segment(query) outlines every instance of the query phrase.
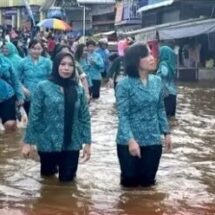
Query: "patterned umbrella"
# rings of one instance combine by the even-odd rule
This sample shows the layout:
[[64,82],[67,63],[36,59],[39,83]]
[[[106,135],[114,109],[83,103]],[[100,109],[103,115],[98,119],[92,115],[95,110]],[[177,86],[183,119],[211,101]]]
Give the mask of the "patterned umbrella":
[[37,26],[41,27],[50,28],[61,30],[70,30],[71,28],[71,26],[62,20],[57,19],[53,18],[49,18],[51,19],[45,19],[38,23]]

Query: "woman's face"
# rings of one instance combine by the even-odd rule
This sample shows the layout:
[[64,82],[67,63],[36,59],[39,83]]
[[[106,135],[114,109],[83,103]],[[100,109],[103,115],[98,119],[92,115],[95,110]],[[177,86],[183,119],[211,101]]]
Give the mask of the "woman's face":
[[96,46],[90,44],[90,45],[87,46],[87,49],[89,53],[91,53],[95,50]]
[[153,56],[150,50],[149,51],[148,56],[145,57],[140,59],[139,66],[140,70],[150,72],[155,70],[156,68],[155,58]]
[[37,59],[38,59],[41,54],[43,49],[41,44],[39,43],[36,44],[29,49],[29,52],[32,58]]
[[59,71],[59,73],[60,77],[66,79],[66,78],[70,78],[72,75],[74,71],[74,63],[72,59],[70,58],[72,57],[67,56],[63,58],[60,63],[58,71]]

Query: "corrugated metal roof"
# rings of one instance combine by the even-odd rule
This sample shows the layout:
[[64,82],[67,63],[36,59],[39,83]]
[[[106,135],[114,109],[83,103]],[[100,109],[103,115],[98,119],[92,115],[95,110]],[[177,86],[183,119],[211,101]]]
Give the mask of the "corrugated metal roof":
[[157,31],[160,39],[163,40],[177,39],[196,36],[198,35],[205,34],[213,32],[215,32],[215,20],[214,18],[210,19],[206,19],[198,18],[196,19],[192,19],[171,23],[167,23],[137,30],[136,31],[132,31],[125,33],[125,35],[130,36],[135,36],[139,38],[144,37],[148,37],[148,36],[152,37],[149,39],[155,39],[156,33]]
[[141,7],[138,11],[138,13],[147,11],[161,7],[167,6],[173,4],[175,0],[167,0],[157,3],[152,4]]
[[56,0],[45,0],[43,4],[41,5],[41,9],[42,11],[46,11],[52,7],[50,6],[53,6],[55,4]]

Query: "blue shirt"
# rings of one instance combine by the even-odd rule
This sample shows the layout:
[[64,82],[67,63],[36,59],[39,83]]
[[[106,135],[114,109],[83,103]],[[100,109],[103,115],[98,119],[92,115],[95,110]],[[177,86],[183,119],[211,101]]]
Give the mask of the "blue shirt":
[[139,78],[126,77],[120,81],[117,85],[116,90],[116,97],[118,116],[119,120],[117,138],[117,144],[127,145],[130,139],[135,139],[140,146],[145,146],[152,145],[161,144],[161,134],[169,132],[169,128],[165,110],[164,105],[162,87],[162,83],[160,78],[154,75],[149,75],[146,87]]
[[[62,91],[60,86],[48,80],[45,81],[41,81],[37,86],[32,97],[31,108],[29,116],[29,121],[27,126],[25,135],[24,142],[30,144],[36,144],[38,151],[48,152],[63,151],[64,129],[64,95]],[[81,86],[77,86],[77,90],[78,94],[77,99],[75,106],[73,121],[72,138],[71,136],[72,142],[68,146],[68,150],[80,150],[83,143],[90,144],[91,142],[91,129],[90,116],[86,97],[83,89]]]
[[[19,77],[21,81],[25,88],[26,88],[30,91],[31,95],[32,95],[37,85],[40,81],[48,79],[49,75],[51,74],[52,68],[52,64],[51,59],[40,56],[37,62],[35,64],[33,61],[31,57],[29,56],[28,56],[21,61],[18,67],[18,71]],[[26,100],[30,100],[32,98],[26,98]]]
[[80,63],[85,66],[83,68],[87,75],[88,73],[91,80],[100,80],[102,79],[102,75],[101,74],[104,70],[104,63],[100,55],[94,51],[93,53],[88,53],[88,54],[87,58],[82,59]]
[[109,68],[109,59],[108,58],[110,53],[108,49],[98,48],[96,51],[102,58],[104,65],[104,71],[106,71],[107,72]]

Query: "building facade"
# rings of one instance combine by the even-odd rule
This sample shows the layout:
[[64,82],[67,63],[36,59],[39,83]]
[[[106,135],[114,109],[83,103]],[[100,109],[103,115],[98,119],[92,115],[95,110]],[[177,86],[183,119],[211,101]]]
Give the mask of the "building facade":
[[215,50],[214,46],[215,36],[215,0],[157,0],[148,0],[147,4],[140,8],[138,12],[142,14],[142,28],[132,32],[128,32],[129,35],[133,35],[138,40],[142,40],[146,42],[152,40],[158,40],[160,44],[167,44],[173,47],[178,57],[178,64],[177,68],[178,74],[178,79],[185,81],[201,80],[204,79],[215,80]]
[[138,13],[138,9],[142,6],[146,5],[148,2],[148,0],[123,0],[116,3],[116,11],[115,26],[119,35],[121,32],[125,32],[141,28],[141,15],[142,14]]
[[[28,24],[30,19],[31,19],[28,14],[28,12],[25,5],[23,0],[1,0],[0,3],[0,25],[5,26],[10,28],[11,27],[20,28]],[[44,18],[45,14],[42,12],[40,10],[41,5],[44,4],[45,0],[28,0],[30,6],[35,20],[35,22],[39,22],[40,20]]]

